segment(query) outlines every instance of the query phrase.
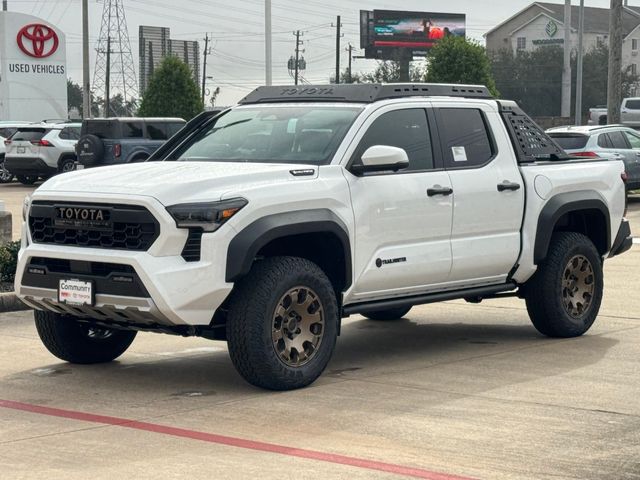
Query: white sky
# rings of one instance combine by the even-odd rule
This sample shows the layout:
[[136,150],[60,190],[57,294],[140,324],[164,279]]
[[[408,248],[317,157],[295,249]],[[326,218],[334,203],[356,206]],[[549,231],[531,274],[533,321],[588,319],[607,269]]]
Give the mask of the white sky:
[[[208,61],[208,75],[215,77],[207,83],[209,88],[221,87],[218,105],[231,105],[255,87],[264,83],[264,0],[123,0],[126,14],[134,61],[138,71],[138,25],[149,25],[171,27],[172,38],[203,41],[206,31],[213,37],[213,51]],[[450,0],[446,2],[430,0],[282,0],[272,0],[273,32],[273,72],[274,84],[293,84],[285,64],[295,48],[292,31],[304,30],[304,56],[307,62],[306,79],[316,83],[327,83],[329,77],[335,70],[335,29],[330,26],[336,22],[336,15],[341,15],[344,35],[342,39],[343,49],[349,42],[359,48],[359,10],[381,9],[462,13],[467,14],[467,36],[482,41],[482,35],[494,26],[530,4],[532,0]],[[8,0],[10,10],[41,16],[66,32],[69,77],[81,84],[81,0]],[[103,5],[102,0],[89,0],[91,59],[92,76],[95,59],[95,45],[98,39]],[[358,59],[353,62],[353,71],[368,71],[375,68],[376,62]],[[609,8],[609,0],[585,0],[585,6]],[[341,70],[346,67],[348,56],[343,50],[341,58]],[[629,4],[640,6],[640,0],[631,0]]]

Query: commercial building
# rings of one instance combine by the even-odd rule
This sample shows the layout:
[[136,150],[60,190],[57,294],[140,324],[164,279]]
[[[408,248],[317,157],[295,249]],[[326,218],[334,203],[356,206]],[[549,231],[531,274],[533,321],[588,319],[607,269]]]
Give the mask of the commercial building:
[[[564,46],[564,3],[535,2],[501,23],[485,34],[487,50],[494,52],[504,49],[530,51],[541,46],[556,45]],[[640,7],[625,6],[623,12],[623,65],[630,67],[633,74],[637,73],[640,60],[639,51],[640,29]],[[584,51],[586,52],[599,45],[608,45],[609,23],[609,16],[610,10],[605,8],[584,7]],[[571,46],[575,49],[578,43],[579,6],[572,6],[571,15]]]
[[67,119],[67,84],[66,41],[65,36],[57,27],[42,19],[30,15],[3,11],[0,15],[0,121],[41,121],[47,119]]
[[140,77],[139,81],[140,93],[142,96],[149,84],[150,79],[155,69],[159,66],[163,59],[170,55],[175,55],[185,62],[190,68],[193,74],[196,83],[200,83],[200,62],[199,43],[195,41],[175,40],[170,38],[170,29],[165,27],[145,26],[139,26],[139,45]]

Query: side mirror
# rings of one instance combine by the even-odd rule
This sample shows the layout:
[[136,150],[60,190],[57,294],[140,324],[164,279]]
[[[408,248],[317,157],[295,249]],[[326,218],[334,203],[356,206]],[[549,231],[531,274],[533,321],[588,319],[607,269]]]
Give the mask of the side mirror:
[[409,164],[408,155],[404,149],[396,147],[384,145],[375,145],[368,148],[363,154],[361,158],[362,164],[352,165],[350,170],[356,175],[360,175],[369,172],[374,172],[391,171],[395,172],[402,169],[408,168]]

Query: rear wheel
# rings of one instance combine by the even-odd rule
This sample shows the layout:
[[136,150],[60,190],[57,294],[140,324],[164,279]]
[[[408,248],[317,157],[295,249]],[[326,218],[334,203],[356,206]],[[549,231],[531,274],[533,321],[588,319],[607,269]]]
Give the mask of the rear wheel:
[[234,365],[240,374],[251,384],[273,390],[289,390],[303,387],[311,383],[323,372],[331,357],[337,337],[338,311],[335,291],[325,273],[315,264],[305,259],[293,257],[271,257],[256,263],[248,275],[237,284],[229,305],[227,332],[229,352]]
[[59,167],[59,172],[62,173],[70,172],[75,170],[75,160],[71,158],[66,158],[61,161]]
[[410,311],[412,307],[401,307],[397,308],[394,308],[364,313],[362,315],[367,318],[372,320],[381,321],[395,320],[399,319],[403,317]]
[[41,340],[47,349],[56,357],[67,362],[79,364],[89,364],[110,362],[124,353],[132,343],[136,335],[136,331],[115,330],[103,328],[96,328],[79,321],[73,317],[59,314],[52,312],[34,311],[35,322],[37,331]]
[[26,185],[32,185],[37,181],[39,177],[36,175],[17,175],[16,177],[21,184]]
[[4,164],[5,160],[3,155],[1,158],[0,156],[0,184],[9,183],[13,180],[14,176],[14,175],[5,168]]
[[583,234],[572,232],[558,232],[552,238],[547,257],[539,266],[538,270],[525,286],[524,291],[528,313],[535,328],[544,335],[555,337],[573,337],[582,335],[592,326],[598,314],[603,294],[603,278],[602,261],[598,252],[591,240]]

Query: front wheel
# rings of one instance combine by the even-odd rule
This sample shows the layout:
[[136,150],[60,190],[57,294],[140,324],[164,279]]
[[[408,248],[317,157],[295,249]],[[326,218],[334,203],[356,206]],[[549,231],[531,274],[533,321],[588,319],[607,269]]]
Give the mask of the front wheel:
[[6,169],[4,163],[5,163],[4,158],[5,157],[1,157],[0,160],[0,184],[10,183],[13,179],[14,175]]
[[103,328],[97,328],[79,321],[73,317],[50,312],[38,311],[34,311],[36,329],[43,344],[55,357],[68,362],[78,364],[90,364],[110,362],[124,353],[132,343],[136,335],[136,331],[114,330]]
[[603,294],[603,276],[602,261],[596,248],[589,238],[582,234],[574,232],[558,232],[552,237],[547,257],[539,266],[538,270],[524,287],[524,291],[528,313],[533,324],[538,331],[547,336],[564,338],[580,336],[592,326],[598,314]]
[[291,390],[309,385],[323,372],[331,357],[337,337],[338,309],[334,288],[324,272],[315,264],[308,260],[295,257],[271,257],[255,263],[248,275],[237,283],[229,305],[227,328],[228,346],[231,360],[238,371],[250,384],[272,390]]
[[24,185],[28,185],[28,186],[32,185],[38,180],[38,176],[30,175],[17,175],[16,177],[20,183]]

